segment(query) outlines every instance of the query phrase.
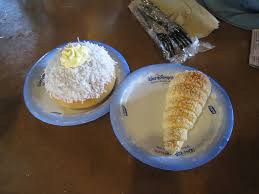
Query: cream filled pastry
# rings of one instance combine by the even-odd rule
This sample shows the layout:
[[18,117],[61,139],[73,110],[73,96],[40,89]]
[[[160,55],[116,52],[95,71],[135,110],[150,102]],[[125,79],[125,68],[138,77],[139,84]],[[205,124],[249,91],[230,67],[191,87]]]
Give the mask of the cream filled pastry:
[[174,79],[170,82],[166,98],[166,103],[163,118],[163,131],[164,129],[163,137],[165,150],[169,152],[170,154],[174,154],[181,149],[188,136],[188,132],[193,128],[196,122],[201,114],[209,96],[211,92],[211,83],[208,77],[204,74],[200,72],[196,71],[186,71],[176,75]]
[[78,43],[70,43],[68,44],[54,56],[53,60],[50,61],[45,70],[45,87],[50,96],[55,102],[64,107],[74,109],[90,108],[102,102],[112,91],[116,80],[115,69],[116,63],[105,49],[105,48],[96,44],[88,42],[82,42]]

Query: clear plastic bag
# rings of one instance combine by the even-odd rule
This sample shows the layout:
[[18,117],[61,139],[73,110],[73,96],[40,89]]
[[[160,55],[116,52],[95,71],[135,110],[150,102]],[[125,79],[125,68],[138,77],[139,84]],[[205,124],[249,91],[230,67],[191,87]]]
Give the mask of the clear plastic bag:
[[129,8],[146,31],[160,49],[165,59],[173,63],[182,63],[191,57],[195,56],[198,52],[204,52],[215,47],[209,43],[202,42],[196,37],[190,38],[187,34],[182,28],[182,27],[171,21],[168,18],[159,8],[154,5],[148,0],[135,0],[130,3]]

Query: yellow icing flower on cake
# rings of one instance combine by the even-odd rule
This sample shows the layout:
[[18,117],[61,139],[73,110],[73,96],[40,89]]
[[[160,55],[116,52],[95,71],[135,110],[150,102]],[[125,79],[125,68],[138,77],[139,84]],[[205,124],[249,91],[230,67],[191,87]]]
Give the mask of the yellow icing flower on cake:
[[84,46],[78,43],[72,43],[74,44],[69,43],[61,52],[61,55],[60,60],[61,64],[67,68],[72,68],[77,67],[81,65],[90,60],[90,57],[86,46]]

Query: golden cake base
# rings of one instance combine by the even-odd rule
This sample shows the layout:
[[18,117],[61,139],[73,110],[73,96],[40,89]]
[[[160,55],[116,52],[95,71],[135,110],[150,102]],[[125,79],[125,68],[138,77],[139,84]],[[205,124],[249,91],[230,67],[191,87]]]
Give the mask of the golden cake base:
[[87,99],[83,101],[78,102],[68,103],[62,100],[51,97],[57,104],[63,107],[71,109],[84,109],[91,108],[101,103],[102,102],[109,96],[113,89],[116,81],[116,79],[113,79],[112,82],[108,83],[105,87],[105,91],[99,98]]

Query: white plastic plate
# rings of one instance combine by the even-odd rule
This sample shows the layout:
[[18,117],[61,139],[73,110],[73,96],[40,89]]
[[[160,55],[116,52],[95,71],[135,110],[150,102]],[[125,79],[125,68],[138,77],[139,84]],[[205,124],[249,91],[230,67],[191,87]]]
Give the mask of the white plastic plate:
[[114,132],[120,142],[129,153],[139,160],[154,167],[167,170],[182,170],[191,169],[202,165],[211,160],[220,153],[227,143],[231,135],[233,126],[233,112],[230,100],[224,89],[215,81],[211,77],[212,87],[212,92],[204,109],[195,126],[189,133],[188,138],[180,152],[170,156],[163,148],[162,137],[163,132],[161,127],[163,111],[165,103],[165,97],[167,90],[168,84],[177,72],[181,72],[187,70],[194,70],[194,68],[178,64],[160,64],[145,67],[138,70],[129,75],[120,85],[114,94],[111,104],[110,116]]
[[[60,126],[68,126],[77,125],[89,122],[95,120],[109,112],[112,95],[104,102],[96,107],[92,109],[84,110],[72,110],[63,108],[54,103],[49,97],[45,89],[44,84],[44,70],[49,60],[51,60],[56,53],[57,53],[58,49],[63,48],[66,44],[62,45],[49,52],[39,59],[33,66],[28,73],[25,80],[24,89],[24,100],[27,107],[32,114],[33,115],[40,120],[47,123]],[[116,50],[110,46],[96,41],[88,41],[104,47],[115,61],[118,63],[116,69],[116,84],[115,89],[119,85],[124,78],[130,73],[129,67],[126,61],[122,55]]]

